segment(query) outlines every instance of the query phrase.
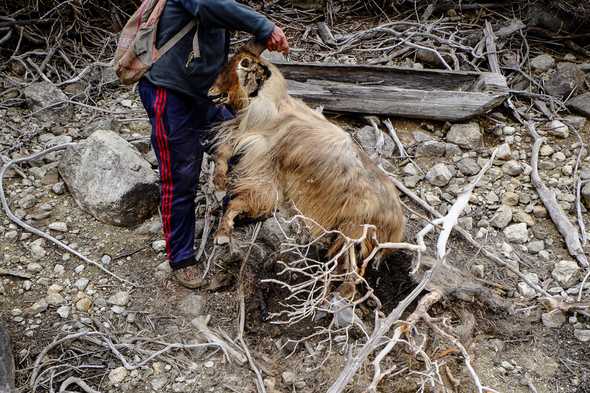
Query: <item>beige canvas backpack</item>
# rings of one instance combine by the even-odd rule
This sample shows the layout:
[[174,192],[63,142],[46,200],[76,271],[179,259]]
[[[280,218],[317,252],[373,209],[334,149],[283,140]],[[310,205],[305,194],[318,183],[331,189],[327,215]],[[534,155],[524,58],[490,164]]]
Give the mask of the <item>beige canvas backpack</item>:
[[[117,76],[123,84],[132,84],[138,81],[150,68],[154,63],[176,44],[198,24],[198,18],[193,19],[160,48],[156,48],[156,42],[158,22],[166,4],[166,0],[144,0],[139,8],[131,17],[121,32],[114,58],[114,66]],[[198,27],[193,40],[193,50],[188,60],[200,57],[198,41]]]

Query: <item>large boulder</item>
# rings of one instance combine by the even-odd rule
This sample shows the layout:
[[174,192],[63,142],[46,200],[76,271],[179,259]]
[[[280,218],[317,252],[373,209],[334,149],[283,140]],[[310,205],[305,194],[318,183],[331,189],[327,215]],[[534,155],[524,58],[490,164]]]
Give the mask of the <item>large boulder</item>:
[[44,121],[56,120],[57,118],[66,119],[70,117],[72,112],[67,108],[65,108],[67,104],[64,104],[68,99],[64,92],[51,83],[46,81],[29,84],[23,91],[25,98],[30,109],[34,112],[36,117]]
[[81,208],[87,211],[100,221],[119,226],[133,226],[139,224],[149,217],[156,211],[159,198],[158,178],[147,161],[142,158],[141,154],[126,141],[112,131],[98,130],[92,134],[89,138],[66,151],[59,166],[59,171],[72,195]]

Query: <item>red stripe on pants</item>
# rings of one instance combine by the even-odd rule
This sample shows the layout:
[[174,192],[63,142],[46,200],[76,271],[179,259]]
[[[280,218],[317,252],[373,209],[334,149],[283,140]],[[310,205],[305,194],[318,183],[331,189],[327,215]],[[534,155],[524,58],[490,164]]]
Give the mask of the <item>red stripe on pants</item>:
[[169,260],[173,259],[170,243],[171,239],[171,222],[172,212],[173,190],[173,181],[170,160],[170,153],[168,141],[168,137],[164,121],[164,117],[167,98],[167,93],[165,89],[157,87],[156,100],[154,105],[156,121],[156,133],[160,155],[160,173],[162,184],[162,194],[161,209],[164,235],[166,242],[166,249]]

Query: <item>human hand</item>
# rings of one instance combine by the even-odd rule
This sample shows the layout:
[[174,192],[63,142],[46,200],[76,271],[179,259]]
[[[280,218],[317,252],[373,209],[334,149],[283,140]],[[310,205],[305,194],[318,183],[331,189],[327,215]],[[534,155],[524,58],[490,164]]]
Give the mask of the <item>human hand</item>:
[[276,26],[275,27],[271,35],[267,41],[266,45],[268,50],[272,51],[281,52],[286,55],[289,53],[289,46],[288,41],[283,31],[280,27]]

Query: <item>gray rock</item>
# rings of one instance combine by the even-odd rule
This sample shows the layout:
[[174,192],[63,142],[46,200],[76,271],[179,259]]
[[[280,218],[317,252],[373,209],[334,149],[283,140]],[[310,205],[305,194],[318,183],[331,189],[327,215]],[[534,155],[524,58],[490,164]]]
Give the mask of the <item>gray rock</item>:
[[550,79],[545,82],[544,86],[547,93],[553,96],[561,98],[568,96],[574,89],[583,88],[585,81],[585,73],[581,70],[577,64],[566,62],[559,62],[557,66],[556,72],[552,75]]
[[465,158],[459,161],[458,161],[456,165],[459,170],[463,175],[468,176],[472,176],[478,174],[481,169],[476,160],[472,158]]
[[545,326],[549,328],[558,328],[562,326],[566,321],[566,317],[564,313],[560,310],[557,309],[550,312],[544,313],[542,315],[542,321]]
[[587,122],[586,117],[573,115],[566,115],[568,116],[564,116],[564,120],[572,126],[577,129],[580,130],[585,127],[586,123]]
[[451,128],[446,137],[446,139],[448,142],[456,144],[465,149],[475,149],[481,147],[482,143],[482,137],[480,127],[478,123],[474,122],[462,124],[455,124],[451,126]]
[[451,158],[458,156],[462,154],[462,151],[460,147],[455,144],[451,143],[446,143],[445,152],[445,156]]
[[43,246],[45,243],[45,239],[37,239],[30,244],[30,251],[31,255],[35,260],[39,260],[45,257],[46,253],[45,248],[44,250]]
[[544,242],[543,240],[534,240],[536,241],[532,241],[527,245],[527,249],[530,253],[534,253],[534,254],[538,253],[543,250],[544,250],[545,247]]
[[567,107],[573,111],[583,115],[590,118],[590,92],[577,96],[571,99],[567,102]]
[[296,380],[296,375],[294,372],[288,371],[286,371],[281,374],[284,384],[290,386],[294,384]]
[[59,166],[60,173],[77,203],[99,220],[110,224],[122,226],[133,226],[142,222],[156,211],[159,199],[158,179],[151,167],[132,146],[116,134],[110,131],[96,131],[85,141],[67,150]]
[[108,377],[109,381],[111,385],[115,385],[119,384],[124,381],[128,374],[128,370],[124,367],[117,367],[109,372]]
[[58,294],[60,293],[50,292],[46,297],[46,301],[49,305],[56,306],[63,304],[65,300],[62,295]]
[[426,180],[431,184],[440,187],[446,186],[452,178],[453,174],[445,164],[439,163],[434,166],[427,172],[426,176]]
[[491,225],[499,229],[504,229],[512,220],[513,213],[511,208],[503,204],[497,211],[491,221]]
[[574,331],[574,335],[576,338],[577,339],[582,342],[589,342],[590,340],[590,330],[579,329],[575,329]]
[[43,268],[39,263],[33,262],[34,263],[29,263],[27,266],[27,271],[35,273],[39,272],[44,269]]
[[552,272],[552,276],[557,282],[561,286],[566,289],[570,288],[578,283],[580,273],[580,269],[577,263],[573,261],[564,260],[556,263]]
[[106,266],[107,266],[111,263],[112,259],[111,256],[107,255],[103,255],[101,258],[101,263]]
[[417,146],[416,151],[416,157],[441,157],[445,156],[446,152],[446,143],[438,141],[433,140],[429,140],[422,143]]
[[203,310],[204,302],[204,298],[201,296],[196,294],[192,294],[187,296],[181,301],[179,305],[179,309],[184,313],[189,316],[194,317],[201,315]]
[[555,64],[555,60],[551,55],[547,54],[543,54],[538,56],[537,56],[530,60],[530,65],[533,70],[535,70],[543,72],[548,70],[552,68]]
[[57,195],[61,195],[65,193],[65,184],[62,182],[57,182],[59,183],[55,183],[52,187],[52,191]]
[[497,159],[506,161],[512,159],[510,145],[506,143],[504,143],[498,147],[498,150],[496,156]]
[[414,137],[415,142],[419,143],[427,141],[433,140],[433,139],[432,135],[422,131],[414,131],[412,134],[413,139]]
[[48,228],[51,230],[61,232],[67,232],[68,230],[67,224],[64,222],[53,222],[48,225]]
[[[518,284],[518,288],[519,292],[523,297],[528,298],[532,298],[536,296],[537,294],[538,293],[525,282],[523,281]],[[539,283],[539,279],[536,273],[526,273],[525,276],[528,280],[534,284],[538,284]]]
[[124,291],[119,291],[107,299],[107,303],[110,304],[120,306],[125,306],[128,304],[129,300],[129,293]]
[[567,138],[569,135],[569,130],[567,126],[565,124],[558,120],[554,120],[550,122],[544,127],[546,128],[548,133],[555,136],[562,138]]
[[166,241],[164,240],[157,240],[153,242],[152,243],[152,247],[154,251],[159,252],[163,252],[166,248]]
[[414,164],[412,163],[408,163],[405,167],[404,165],[403,171],[404,175],[411,176],[417,175],[418,174],[418,170]]
[[517,161],[513,160],[510,160],[505,163],[502,167],[503,172],[511,176],[518,176],[523,173],[524,169],[521,164]]
[[34,315],[38,314],[47,310],[48,306],[46,299],[40,299],[40,300],[36,302],[29,308],[24,312],[28,315]]
[[66,119],[71,116],[72,110],[69,108],[59,104],[68,100],[68,98],[61,90],[51,83],[44,81],[30,84],[25,88],[23,92],[26,100],[31,110],[35,112],[35,116],[41,120],[46,121],[50,121],[56,118],[61,120]]
[[56,313],[63,319],[65,319],[69,317],[70,313],[70,307],[66,305],[65,305],[58,308],[57,307]]
[[528,231],[526,223],[519,223],[517,224],[513,224],[505,228],[503,232],[506,237],[508,241],[515,243],[520,243],[518,244],[526,243],[528,239]]
[[150,382],[152,389],[157,392],[161,390],[165,387],[168,382],[168,380],[166,376],[160,376],[152,379]]
[[[370,126],[366,126],[357,131],[356,137],[359,143],[368,154],[371,155],[375,154],[377,151],[376,147],[377,145],[377,136],[374,127]],[[393,158],[396,147],[392,139],[387,135],[383,134],[383,140],[384,142],[381,151],[383,157],[389,159]]]
[[81,291],[85,290],[89,283],[89,279],[85,278],[79,278],[73,285]]
[[517,206],[519,202],[520,197],[517,193],[508,191],[503,194],[502,199],[502,203],[509,206]]

